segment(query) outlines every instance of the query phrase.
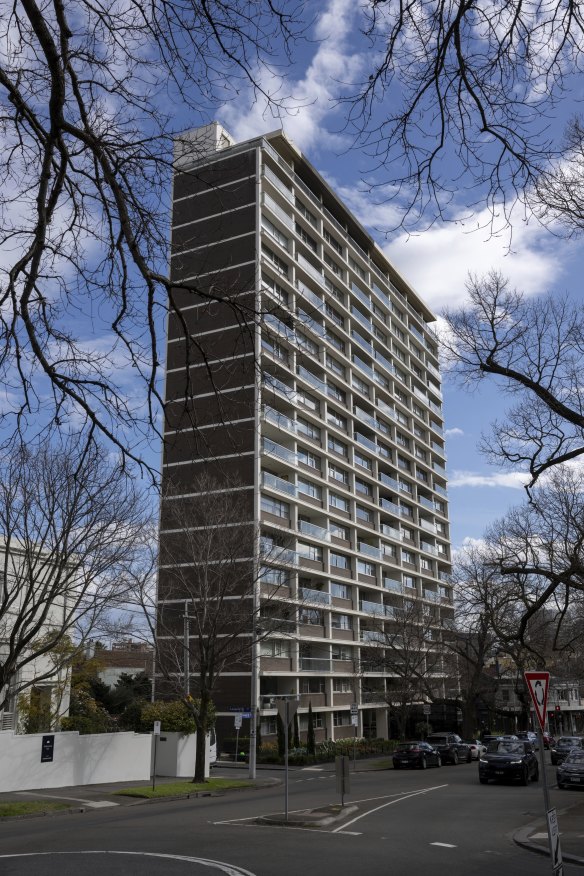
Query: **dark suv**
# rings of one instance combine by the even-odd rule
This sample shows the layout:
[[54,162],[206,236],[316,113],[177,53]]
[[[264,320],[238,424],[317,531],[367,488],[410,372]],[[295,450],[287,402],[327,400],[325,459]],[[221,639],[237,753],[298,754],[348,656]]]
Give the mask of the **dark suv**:
[[429,736],[426,741],[439,752],[443,763],[457,764],[460,762],[470,762],[472,756],[470,746],[462,741],[460,737],[453,733],[434,733]]

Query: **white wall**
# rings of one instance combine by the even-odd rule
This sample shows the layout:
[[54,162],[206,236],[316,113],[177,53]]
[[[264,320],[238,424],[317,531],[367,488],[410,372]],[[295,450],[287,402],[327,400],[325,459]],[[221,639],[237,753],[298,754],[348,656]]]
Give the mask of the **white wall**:
[[54,733],[54,755],[52,763],[41,763],[42,736],[47,734],[16,735],[11,731],[1,731],[0,736],[0,792],[63,787],[78,785],[145,780],[150,778],[151,734],[122,733],[87,735],[80,736],[77,732]]

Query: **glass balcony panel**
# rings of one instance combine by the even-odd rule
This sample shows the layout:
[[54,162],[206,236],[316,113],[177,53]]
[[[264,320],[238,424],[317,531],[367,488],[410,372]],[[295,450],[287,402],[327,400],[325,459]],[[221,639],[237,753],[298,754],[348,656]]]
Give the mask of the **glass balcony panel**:
[[292,483],[274,475],[268,472],[262,472],[262,486],[281,492],[294,497],[297,495],[297,491],[296,486]]
[[299,587],[299,598],[304,602],[321,605],[330,605],[332,601],[329,593],[310,588]]

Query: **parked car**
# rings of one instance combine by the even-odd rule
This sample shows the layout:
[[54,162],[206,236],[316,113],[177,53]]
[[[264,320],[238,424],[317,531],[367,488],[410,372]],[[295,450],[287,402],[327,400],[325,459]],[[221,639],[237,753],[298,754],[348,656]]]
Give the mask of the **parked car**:
[[563,762],[572,749],[582,749],[584,740],[582,736],[561,736],[551,748],[551,761],[552,765],[557,765]]
[[431,745],[423,741],[408,741],[399,744],[393,754],[393,765],[394,769],[410,768],[415,767],[425,769],[430,766],[440,767],[442,764],[442,760],[438,751]]
[[580,785],[584,787],[584,750],[578,749],[574,749],[568,754],[563,762],[558,767],[556,775],[558,788],[563,789],[568,786],[573,785]]
[[502,781],[518,780],[522,785],[527,785],[530,780],[537,781],[539,777],[539,768],[537,758],[530,743],[518,740],[500,740],[489,743],[487,751],[482,754],[479,760],[479,780],[481,784],[487,784],[489,780]]
[[471,752],[471,760],[478,760],[480,754],[484,747],[483,743],[479,740],[467,740],[466,743],[469,747]]
[[434,733],[427,738],[427,742],[439,751],[443,763],[448,763],[457,764],[462,761],[466,762],[470,762],[472,757],[469,745],[463,741],[459,736],[453,733]]

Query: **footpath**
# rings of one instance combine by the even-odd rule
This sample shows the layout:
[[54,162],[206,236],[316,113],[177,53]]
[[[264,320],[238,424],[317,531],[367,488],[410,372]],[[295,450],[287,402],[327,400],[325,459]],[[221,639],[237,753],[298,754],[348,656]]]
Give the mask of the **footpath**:
[[[558,824],[559,824],[561,849],[564,862],[584,866],[584,794],[581,789],[571,789],[563,792],[565,799],[565,806],[557,808]],[[513,840],[516,844],[533,852],[544,855],[549,857],[549,851],[546,821],[543,817],[514,832]]]

